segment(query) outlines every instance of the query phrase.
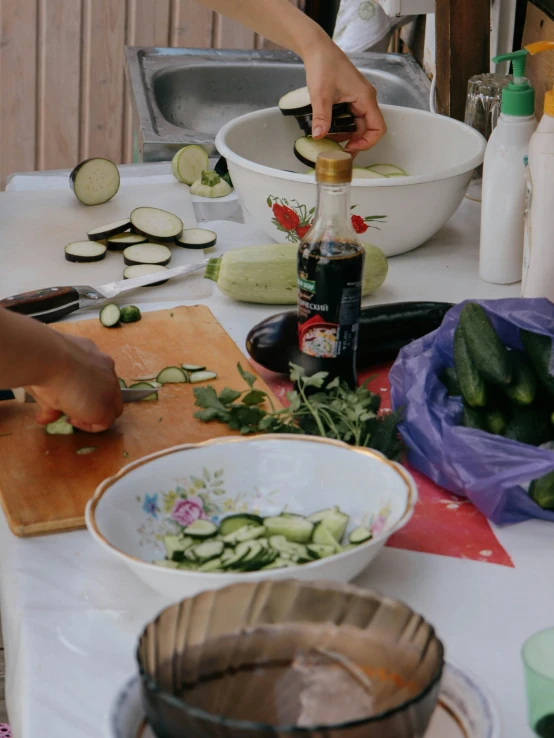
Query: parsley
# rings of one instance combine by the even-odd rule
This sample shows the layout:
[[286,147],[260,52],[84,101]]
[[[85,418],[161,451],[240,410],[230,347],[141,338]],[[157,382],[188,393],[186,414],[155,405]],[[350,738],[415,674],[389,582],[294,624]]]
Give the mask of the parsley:
[[[381,398],[367,389],[367,383],[353,390],[337,378],[325,386],[327,372],[319,372],[307,378],[301,367],[291,364],[290,378],[295,384],[296,389],[287,393],[290,406],[277,411],[266,392],[253,388],[257,377],[245,371],[239,363],[237,369],[249,388],[242,391],[225,388],[218,394],[212,386],[194,388],[195,404],[201,409],[193,416],[205,422],[218,421],[243,434],[260,433],[299,433],[341,440],[351,445],[372,447],[392,459],[399,459],[404,449],[396,428],[400,418],[399,412],[378,416]],[[268,402],[271,409],[265,409]]]

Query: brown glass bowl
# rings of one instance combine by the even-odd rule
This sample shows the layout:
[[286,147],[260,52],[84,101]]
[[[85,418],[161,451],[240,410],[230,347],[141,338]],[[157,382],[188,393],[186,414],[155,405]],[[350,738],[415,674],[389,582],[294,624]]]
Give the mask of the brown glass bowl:
[[[283,738],[300,735],[331,738],[421,738],[425,733],[438,698],[444,661],[444,650],[431,625],[402,603],[351,585],[294,581],[267,581],[238,584],[216,591],[205,592],[167,608],[142,632],[137,651],[145,709],[150,724],[158,738]],[[284,668],[302,653],[327,659],[333,653],[334,663],[319,664],[310,673],[327,680],[325,690],[315,692],[308,715],[322,716],[321,721],[297,723],[300,691],[296,673]],[[361,671],[366,687],[371,689],[371,708],[361,716],[360,703],[353,720],[352,705],[346,706],[361,682],[350,692],[341,691],[337,677],[345,678],[343,661]]]

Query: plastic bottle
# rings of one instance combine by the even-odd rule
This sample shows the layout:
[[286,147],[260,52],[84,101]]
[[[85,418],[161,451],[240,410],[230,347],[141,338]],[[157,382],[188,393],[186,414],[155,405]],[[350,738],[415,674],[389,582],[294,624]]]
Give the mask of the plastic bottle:
[[318,191],[316,210],[311,228],[300,243],[297,260],[298,276],[298,326],[300,361],[308,376],[320,371],[328,372],[328,381],[338,377],[352,387],[356,386],[356,356],[365,251],[352,227],[350,213],[350,185],[352,178],[352,157],[344,151],[320,153],[315,166]]
[[515,283],[521,280],[524,234],[524,212],[526,192],[525,173],[529,143],[537,125],[534,113],[535,93],[524,75],[527,49],[495,57],[494,62],[513,61],[513,81],[502,90],[501,116],[489,139],[485,154],[483,169],[479,272],[484,281],[499,284]]
[[554,303],[554,241],[552,225],[554,214],[554,90],[545,93],[544,114],[536,131],[531,138],[529,149],[529,162],[527,174],[527,186],[528,190],[523,265],[522,297],[545,297]]

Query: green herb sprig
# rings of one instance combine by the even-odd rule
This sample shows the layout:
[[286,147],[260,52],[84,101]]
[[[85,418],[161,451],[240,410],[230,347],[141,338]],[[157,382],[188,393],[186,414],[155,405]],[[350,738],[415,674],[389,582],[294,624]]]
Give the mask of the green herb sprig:
[[205,422],[219,421],[241,434],[264,433],[291,433],[311,435],[340,440],[351,445],[370,447],[381,452],[389,458],[396,460],[402,456],[403,445],[398,433],[399,411],[378,417],[381,400],[380,396],[371,392],[367,387],[367,382],[352,391],[348,385],[337,378],[325,385],[328,372],[320,372],[308,377],[301,367],[291,364],[290,378],[295,384],[295,389],[286,393],[290,406],[276,411],[269,394],[254,387],[256,377],[243,369],[239,362],[237,369],[249,388],[242,391],[225,388],[218,394],[212,386],[194,388],[195,405],[202,408],[193,416]]

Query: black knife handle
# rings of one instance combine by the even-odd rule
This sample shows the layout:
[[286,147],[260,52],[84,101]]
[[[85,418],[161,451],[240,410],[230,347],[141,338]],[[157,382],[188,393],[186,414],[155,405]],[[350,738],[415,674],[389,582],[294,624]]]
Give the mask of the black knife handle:
[[0,401],[9,400],[13,400],[14,398],[14,394],[12,390],[0,390]]
[[19,294],[0,300],[0,306],[21,314],[33,317],[44,323],[51,323],[80,308],[79,294],[74,287],[51,287]]

